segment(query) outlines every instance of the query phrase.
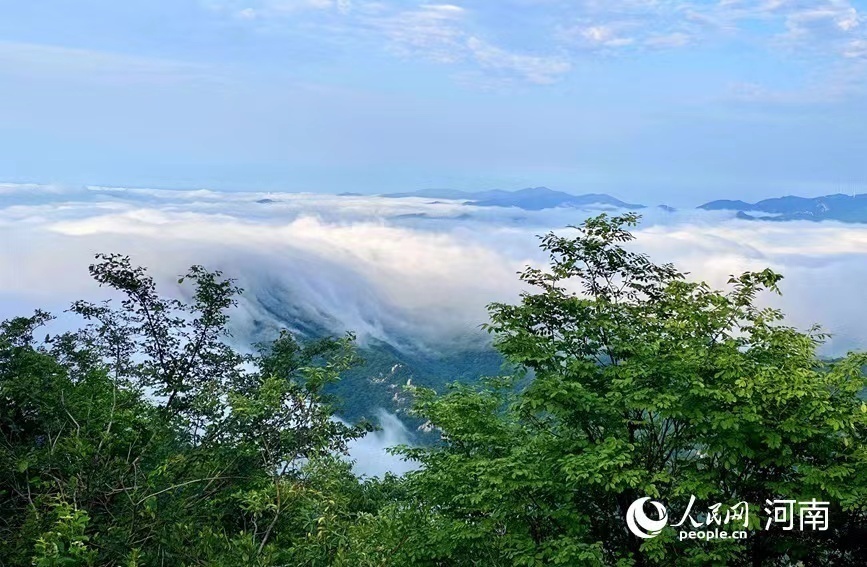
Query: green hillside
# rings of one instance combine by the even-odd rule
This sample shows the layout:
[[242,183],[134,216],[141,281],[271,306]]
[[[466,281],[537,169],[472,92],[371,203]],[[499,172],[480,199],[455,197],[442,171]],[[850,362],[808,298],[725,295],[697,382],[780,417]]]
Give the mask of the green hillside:
[[378,342],[359,349],[363,363],[344,372],[341,381],[331,384],[326,391],[338,398],[338,414],[348,421],[355,422],[363,418],[373,419],[378,407],[397,414],[413,429],[422,423],[418,419],[405,414],[409,404],[409,400],[403,389],[409,384],[445,391],[447,385],[454,382],[473,383],[483,376],[496,376],[502,371],[504,360],[500,354],[492,348],[439,353],[418,351],[411,352],[400,350],[384,342]]

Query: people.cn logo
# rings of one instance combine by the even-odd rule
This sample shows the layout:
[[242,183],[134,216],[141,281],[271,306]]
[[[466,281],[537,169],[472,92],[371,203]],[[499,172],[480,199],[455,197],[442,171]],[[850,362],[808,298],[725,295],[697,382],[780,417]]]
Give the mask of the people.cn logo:
[[[648,497],[644,497],[637,500],[631,504],[627,511],[626,518],[627,525],[630,531],[635,535],[644,539],[651,539],[657,536],[666,526],[668,522],[668,516],[666,508],[660,503],[652,500]],[[656,509],[659,519],[657,520],[652,519],[644,512],[644,506],[648,501]]]

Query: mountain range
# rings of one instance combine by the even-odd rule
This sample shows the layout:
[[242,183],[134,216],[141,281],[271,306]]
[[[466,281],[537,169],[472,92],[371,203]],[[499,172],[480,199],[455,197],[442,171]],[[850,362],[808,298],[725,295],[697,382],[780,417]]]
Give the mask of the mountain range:
[[[740,219],[780,221],[803,220],[817,221],[828,220],[856,223],[867,223],[867,194],[857,195],[835,194],[811,198],[807,197],[787,196],[768,199],[753,203],[737,200],[717,200],[701,205],[699,209],[711,211],[735,211]],[[480,207],[511,207],[529,211],[535,211],[561,207],[635,210],[646,209],[645,205],[628,203],[609,195],[599,193],[575,195],[542,187],[537,187],[513,191],[496,190],[473,192],[448,189],[428,189],[412,192],[387,194],[382,196],[389,198],[408,198],[442,199],[462,201],[464,205]],[[660,204],[659,209],[668,212],[676,212],[674,208]]]
[[859,195],[835,194],[812,198],[788,196],[763,200],[756,203],[747,203],[743,201],[721,200],[709,202],[698,208],[706,210],[725,210],[738,211],[738,217],[753,220],[772,220],[776,221],[805,220],[815,221],[830,220],[845,222],[862,223],[867,222],[867,194]]

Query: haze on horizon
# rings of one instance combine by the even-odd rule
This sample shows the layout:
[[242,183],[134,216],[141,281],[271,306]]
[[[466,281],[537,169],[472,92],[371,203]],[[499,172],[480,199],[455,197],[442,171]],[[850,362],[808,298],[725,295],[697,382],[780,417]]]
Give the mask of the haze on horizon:
[[628,201],[693,206],[714,198],[753,200],[790,193],[811,195],[867,188],[864,161],[867,133],[858,119],[867,109],[867,6],[862,0],[624,0],[619,2],[547,0],[455,0],[449,3],[348,0],[84,0],[73,3],[4,2],[0,28],[0,181],[159,187],[377,193],[439,187],[471,190],[544,186],[575,193],[608,192]]

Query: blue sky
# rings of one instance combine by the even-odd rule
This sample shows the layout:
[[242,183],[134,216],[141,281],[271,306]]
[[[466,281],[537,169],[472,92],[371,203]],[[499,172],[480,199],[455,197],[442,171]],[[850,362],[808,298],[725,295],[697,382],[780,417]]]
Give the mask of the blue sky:
[[630,200],[692,204],[721,196],[754,199],[786,193],[813,194],[867,187],[867,4],[852,0],[456,0],[452,3],[345,0],[0,0],[0,181],[136,186],[372,193],[433,187],[481,189],[544,185],[573,192],[606,191]]

